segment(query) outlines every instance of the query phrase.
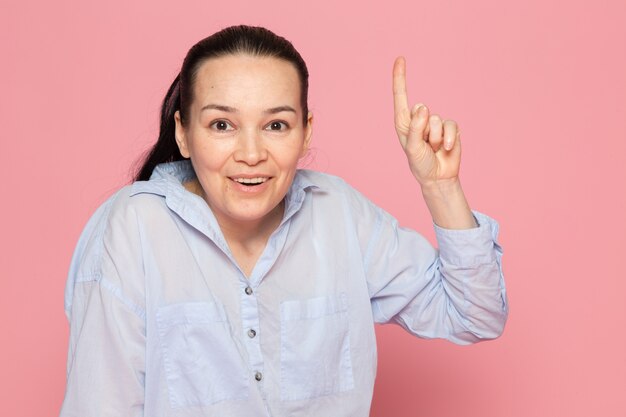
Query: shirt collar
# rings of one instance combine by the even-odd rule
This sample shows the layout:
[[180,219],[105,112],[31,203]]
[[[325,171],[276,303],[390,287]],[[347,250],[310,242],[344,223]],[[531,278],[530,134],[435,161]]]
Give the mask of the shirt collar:
[[[225,250],[227,246],[214,215],[204,200],[200,197],[184,188],[183,183],[197,177],[189,160],[181,160],[157,165],[148,181],[137,181],[132,185],[131,196],[144,193],[159,195],[165,197],[167,206],[195,228],[204,233]],[[320,187],[312,181],[311,176],[307,175],[301,170],[297,170],[292,183],[285,197],[285,210],[281,224],[286,222],[301,209],[308,191],[315,189]]]

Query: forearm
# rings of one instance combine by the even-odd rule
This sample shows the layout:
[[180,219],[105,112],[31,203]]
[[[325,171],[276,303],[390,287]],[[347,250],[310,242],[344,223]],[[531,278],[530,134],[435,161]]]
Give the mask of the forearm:
[[459,179],[433,182],[432,185],[422,185],[422,195],[434,222],[439,227],[447,229],[468,229],[477,227],[475,220],[468,203],[463,192]]

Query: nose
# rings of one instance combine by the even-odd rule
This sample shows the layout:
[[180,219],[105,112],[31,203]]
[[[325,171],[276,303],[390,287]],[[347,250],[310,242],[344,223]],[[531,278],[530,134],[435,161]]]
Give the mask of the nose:
[[237,139],[237,143],[235,151],[233,155],[235,160],[238,162],[243,162],[248,165],[253,166],[267,159],[267,150],[262,137],[258,132],[253,129],[245,129],[247,130],[242,130]]

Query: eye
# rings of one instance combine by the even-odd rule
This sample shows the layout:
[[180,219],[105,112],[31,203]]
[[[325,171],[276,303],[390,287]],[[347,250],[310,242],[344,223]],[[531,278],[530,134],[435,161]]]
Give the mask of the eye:
[[277,131],[283,131],[288,129],[289,127],[287,123],[282,121],[273,121],[267,125],[266,130]]
[[218,120],[211,123],[210,126],[212,129],[220,131],[229,131],[234,129],[233,127],[228,121],[224,120]]

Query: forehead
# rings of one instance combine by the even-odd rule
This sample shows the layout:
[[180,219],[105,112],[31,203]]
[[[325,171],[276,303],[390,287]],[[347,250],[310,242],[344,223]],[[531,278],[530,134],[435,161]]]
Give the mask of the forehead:
[[293,64],[282,59],[271,57],[263,57],[240,54],[208,59],[198,67],[194,82],[194,99],[193,106],[203,106],[210,103],[223,104],[239,108],[252,107],[271,107],[284,105],[299,106],[300,90],[299,76]]

